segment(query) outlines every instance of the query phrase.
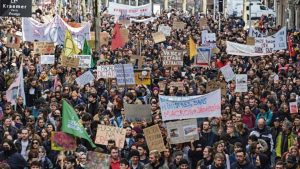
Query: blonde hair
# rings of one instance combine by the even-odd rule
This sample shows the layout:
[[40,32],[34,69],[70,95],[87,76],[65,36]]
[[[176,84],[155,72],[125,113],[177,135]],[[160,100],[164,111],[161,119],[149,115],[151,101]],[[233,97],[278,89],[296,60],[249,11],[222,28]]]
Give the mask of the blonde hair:
[[149,155],[154,155],[156,159],[159,159],[161,156],[160,152],[156,150],[151,150],[153,151],[150,151]]

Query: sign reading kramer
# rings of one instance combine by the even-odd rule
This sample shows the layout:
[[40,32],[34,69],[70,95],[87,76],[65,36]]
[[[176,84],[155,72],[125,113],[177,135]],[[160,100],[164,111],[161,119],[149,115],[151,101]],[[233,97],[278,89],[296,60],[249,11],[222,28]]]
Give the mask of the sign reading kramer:
[[32,13],[32,1],[30,0],[1,0],[0,3],[0,16],[17,17],[31,17]]
[[108,145],[108,140],[114,140],[116,144],[116,147],[121,148],[125,147],[124,146],[125,141],[126,129],[103,125],[98,125],[96,137],[95,142],[96,144],[107,145]]
[[159,127],[156,123],[156,125],[143,129],[145,136],[148,147],[150,151],[155,150],[157,150],[161,152],[165,150],[165,147],[161,132]]
[[190,120],[185,120],[181,121],[171,122],[166,123],[167,126],[168,136],[170,138],[170,142],[171,144],[175,144],[187,142],[190,142],[191,139],[197,140],[199,139],[199,135],[197,129],[197,120],[195,119],[188,119]]
[[183,66],[183,56],[185,53],[184,51],[174,50],[163,50],[162,54],[163,62],[163,66]]

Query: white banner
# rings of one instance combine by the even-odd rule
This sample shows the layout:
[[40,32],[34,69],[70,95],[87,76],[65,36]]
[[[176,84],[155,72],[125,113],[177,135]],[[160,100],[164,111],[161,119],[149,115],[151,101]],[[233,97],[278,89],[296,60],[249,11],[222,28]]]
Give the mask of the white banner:
[[274,50],[282,50],[287,49],[287,32],[286,27],[284,27],[278,31],[274,36],[275,36],[275,46]]
[[87,23],[86,25],[79,28],[74,28],[70,26],[65,22],[57,15],[55,16],[51,22],[44,24],[41,23],[31,18],[22,17],[22,27],[23,41],[27,41],[34,42],[35,40],[43,42],[54,42],[56,46],[57,45],[60,44],[64,44],[64,41],[66,29],[68,29],[71,33],[75,42],[80,49],[83,47],[84,42],[85,38],[86,40],[90,40],[90,24]]
[[167,96],[159,95],[159,99],[162,117],[163,121],[171,120],[184,119],[196,118],[211,117],[220,117],[221,115],[221,90],[219,89],[217,90],[204,95],[194,96],[177,97],[175,96]]
[[140,19],[138,19],[130,18],[130,22],[142,23],[149,24],[147,23],[152,22],[157,18],[155,17],[149,17],[151,18],[143,19],[138,20]]
[[108,13],[111,15],[119,16],[123,15],[132,17],[143,16],[151,16],[152,14],[152,4],[150,3],[145,5],[137,6],[133,6],[121,4],[113,2],[109,2]]
[[40,62],[41,65],[46,64],[54,64],[55,60],[55,56],[53,55],[41,55]]
[[226,41],[226,52],[227,54],[243,56],[258,56],[269,55],[272,53],[255,53],[255,45],[248,45],[236,43],[228,41]]
[[230,66],[231,65],[228,65],[224,66],[221,68],[220,69],[224,77],[226,82],[228,82],[234,79],[235,78],[235,74]]
[[236,81],[235,79],[236,85],[235,92],[246,92],[248,91],[247,82],[247,74],[237,74],[236,77]]
[[275,47],[275,38],[269,37],[265,37],[267,38],[255,38],[255,53],[271,53],[276,52]]
[[80,87],[81,85],[81,87],[85,85],[86,84],[87,84],[95,79],[93,75],[90,71],[88,71],[86,72],[77,78],[75,80]]

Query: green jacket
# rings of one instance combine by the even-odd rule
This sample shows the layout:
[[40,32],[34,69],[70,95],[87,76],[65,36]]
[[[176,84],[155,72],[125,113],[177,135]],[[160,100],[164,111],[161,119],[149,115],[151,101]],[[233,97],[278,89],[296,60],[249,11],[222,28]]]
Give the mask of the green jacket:
[[[277,157],[281,157],[284,152],[282,152],[282,133],[281,131],[277,137],[276,142],[276,155]],[[296,135],[295,135],[291,132],[292,133],[288,134],[288,149],[292,146],[294,145],[294,140],[295,142]]]

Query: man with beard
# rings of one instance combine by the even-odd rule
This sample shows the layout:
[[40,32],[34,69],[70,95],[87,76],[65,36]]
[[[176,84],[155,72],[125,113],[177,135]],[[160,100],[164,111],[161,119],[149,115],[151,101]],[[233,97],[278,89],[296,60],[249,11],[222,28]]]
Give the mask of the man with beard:
[[145,165],[144,169],[169,169],[169,167],[165,164],[163,159],[161,157],[160,152],[156,151],[158,150],[154,150],[149,153],[149,157],[150,163],[146,165]]
[[239,149],[236,153],[236,159],[238,160],[231,165],[231,169],[253,169],[254,167],[251,163],[246,160],[246,153],[244,151],[240,150]]
[[207,169],[223,169],[227,168],[225,166],[225,158],[224,154],[220,153],[216,153],[214,157],[214,161],[212,165],[208,166]]
[[22,169],[26,167],[27,165],[27,163],[20,153],[17,152],[13,143],[11,140],[4,140],[2,144],[3,150],[4,151],[0,152],[0,163],[4,163],[2,162],[8,163],[11,168],[12,169]]

